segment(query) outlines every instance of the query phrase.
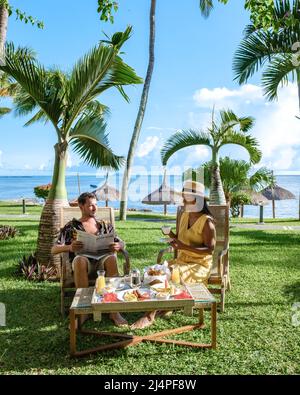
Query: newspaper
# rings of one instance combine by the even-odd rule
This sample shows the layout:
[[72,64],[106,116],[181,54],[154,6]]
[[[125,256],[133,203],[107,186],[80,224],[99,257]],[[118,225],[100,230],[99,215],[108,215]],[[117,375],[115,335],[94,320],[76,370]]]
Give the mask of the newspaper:
[[110,250],[109,251],[110,244],[114,243],[114,234],[112,233],[96,236],[83,231],[77,230],[77,240],[83,243],[83,249],[76,254],[79,255],[84,256],[95,259],[100,259],[103,255],[107,254]]

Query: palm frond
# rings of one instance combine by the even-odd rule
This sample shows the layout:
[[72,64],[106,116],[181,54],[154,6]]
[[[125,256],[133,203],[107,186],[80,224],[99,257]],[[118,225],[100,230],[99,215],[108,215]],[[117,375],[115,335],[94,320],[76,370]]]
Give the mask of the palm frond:
[[11,112],[11,109],[6,107],[0,107],[0,117],[1,117]]
[[26,122],[24,126],[26,127],[30,126],[35,123],[40,122],[44,122],[44,124],[47,124],[49,121],[48,117],[45,114],[43,110],[41,110],[37,112],[30,120]]
[[235,74],[234,78],[240,84],[246,83],[253,74],[259,70],[259,68],[264,66],[267,61],[271,61],[274,56],[282,53],[291,52],[292,43],[287,41],[286,37],[283,32],[281,35],[274,32],[257,31],[246,37],[240,44],[234,56],[233,65],[233,70]]
[[75,152],[77,152],[86,164],[97,168],[104,167],[110,169],[117,170],[124,164],[124,158],[114,154],[109,146],[108,136],[106,132],[106,124],[103,119],[100,117],[82,116],[79,120],[71,132],[69,138]]
[[14,112],[15,116],[25,116],[30,114],[37,109],[38,105],[31,95],[27,93],[24,89],[20,89],[16,95],[15,96],[13,101],[14,105]]
[[128,99],[121,87],[127,85],[142,83],[142,79],[138,77],[133,69],[122,61],[117,55],[120,45],[126,41],[125,39],[129,35],[124,33],[120,33],[121,36],[114,40],[114,45],[105,45],[102,43],[98,46],[94,48],[75,65],[71,74],[68,85],[68,102],[70,105],[70,118],[66,127],[69,130],[73,122],[88,102],[94,100],[97,96],[110,87],[117,87],[126,99]]
[[264,89],[266,95],[269,100],[273,100],[277,99],[278,90],[279,86],[287,85],[289,81],[289,77],[291,77],[291,80],[295,80],[296,76],[296,67],[293,63],[292,59],[292,55],[278,55],[270,64],[263,74],[262,77],[262,85]]
[[214,7],[213,5],[213,1],[211,0],[200,0],[199,5],[201,13],[204,18],[208,18],[210,14]]
[[199,145],[204,145],[212,147],[212,142],[210,137],[208,133],[206,133],[199,131],[189,130],[185,130],[187,131],[178,132],[172,135],[167,141],[161,151],[162,165],[166,165],[170,157],[176,152],[182,149],[190,146]]
[[241,131],[246,132],[247,132],[253,127],[254,123],[254,118],[252,117],[239,117],[231,110],[221,110],[220,112],[221,124],[220,129],[222,132],[222,134],[225,134],[228,130],[232,129],[237,126],[238,126]]
[[233,144],[241,146],[246,149],[249,154],[251,163],[257,163],[261,160],[262,154],[258,147],[259,147],[259,143],[258,143],[257,139],[249,135],[245,135],[244,133],[234,132],[229,132],[222,140],[222,142],[220,146],[223,146],[227,144]]
[[47,73],[45,69],[37,62],[29,57],[24,57],[19,54],[26,51],[26,47],[24,50],[20,49],[14,52],[12,48],[6,49],[5,58],[5,64],[0,66],[0,69],[11,76],[32,98],[43,110],[47,115],[56,128],[63,111],[64,105],[61,99],[61,89],[54,92],[51,85],[49,87],[49,72]]
[[256,191],[260,191],[265,188],[270,186],[270,185],[274,184],[274,179],[273,172],[265,167],[258,169],[249,179],[250,188]]
[[139,84],[143,83],[143,79],[137,76],[133,68],[123,62],[121,58],[117,56],[114,60],[109,71],[107,73],[106,78],[101,81],[97,86],[93,94],[93,95],[97,96],[106,90],[112,87],[116,87],[122,95],[126,101],[130,101],[128,97],[124,91],[123,86],[135,84]]

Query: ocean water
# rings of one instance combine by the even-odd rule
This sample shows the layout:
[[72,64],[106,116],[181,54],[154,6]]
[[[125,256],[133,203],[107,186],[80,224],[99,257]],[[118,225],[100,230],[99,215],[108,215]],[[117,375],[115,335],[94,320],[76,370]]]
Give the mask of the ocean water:
[[[7,200],[27,198],[35,198],[33,190],[35,186],[47,184],[51,182],[51,176],[0,176],[0,200]],[[155,206],[145,205],[141,203],[142,199],[160,186],[162,182],[162,176],[148,176],[143,175],[132,177],[129,187],[129,195],[128,208],[149,209],[155,212],[163,212],[163,206]],[[296,200],[290,200],[276,201],[276,217],[281,218],[289,217],[298,218],[299,210],[300,176],[277,176],[277,184],[282,187],[289,190],[296,196]],[[92,176],[66,176],[66,183],[69,200],[76,198],[80,193],[95,190],[94,186],[100,186],[105,182],[105,177]],[[244,217],[259,217],[259,206],[246,206],[244,212]],[[181,190],[182,185],[181,176],[170,176],[168,182],[171,187],[177,190]],[[122,178],[118,173],[108,179],[108,183],[121,191]],[[272,218],[272,205],[270,201],[270,204],[264,207],[264,218]],[[176,213],[176,206],[168,206],[168,212],[172,213]],[[119,202],[110,202],[111,207],[119,208]],[[104,205],[104,202],[99,202],[99,206]]]

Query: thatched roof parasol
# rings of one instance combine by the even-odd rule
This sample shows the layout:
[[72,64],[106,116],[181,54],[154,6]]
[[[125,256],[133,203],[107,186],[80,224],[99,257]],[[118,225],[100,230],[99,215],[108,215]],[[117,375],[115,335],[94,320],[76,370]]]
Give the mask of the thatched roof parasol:
[[261,193],[253,191],[250,191],[248,190],[244,192],[248,195],[249,195],[250,199],[251,200],[250,205],[261,206],[261,205],[265,205],[269,204],[269,202],[267,198]]
[[295,195],[289,191],[277,185],[275,185],[274,188],[269,187],[264,189],[261,193],[269,200],[283,200],[296,199]]
[[177,192],[168,186],[166,180],[166,174],[165,172],[162,185],[156,190],[151,193],[141,201],[143,204],[154,205],[164,205],[164,213],[166,216],[167,212],[167,205],[173,205],[180,204],[181,200],[182,200],[181,195],[181,193]]
[[106,181],[102,186],[93,191],[98,201],[105,201],[106,203],[106,208],[108,205],[108,201],[118,201],[120,198],[120,192],[115,188],[106,183],[108,182]]
[[273,214],[273,218],[275,218],[275,201],[281,200],[285,200],[296,199],[295,195],[289,191],[277,185],[273,186],[275,187],[270,187],[266,188],[261,192],[268,200],[272,200]]

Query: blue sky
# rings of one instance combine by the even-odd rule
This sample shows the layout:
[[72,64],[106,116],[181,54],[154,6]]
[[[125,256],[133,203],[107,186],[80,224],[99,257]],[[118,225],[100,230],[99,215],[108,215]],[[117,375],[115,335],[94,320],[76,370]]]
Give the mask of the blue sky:
[[[136,172],[153,167],[160,171],[160,149],[166,139],[177,130],[189,128],[201,128],[207,125],[212,107],[233,109],[241,116],[255,116],[256,122],[252,134],[258,138],[264,155],[260,165],[265,165],[275,170],[277,174],[300,172],[300,143],[299,122],[295,117],[297,113],[297,88],[292,84],[281,90],[278,102],[266,103],[259,85],[259,73],[246,86],[240,87],[233,81],[232,58],[242,36],[242,32],[250,17],[244,10],[242,1],[231,0],[227,6],[218,4],[208,20],[201,18],[197,0],[157,0],[156,61],[145,119],[143,125],[135,163]],[[104,37],[102,31],[108,34],[125,29],[128,24],[133,25],[133,36],[124,47],[126,62],[134,68],[140,76],[145,77],[148,58],[148,28],[149,0],[121,0],[119,10],[115,17],[114,25],[100,21],[96,12],[97,0],[76,1],[68,0],[11,0],[13,5],[44,21],[44,31],[24,24],[11,17],[9,21],[8,39],[18,44],[32,47],[38,54],[39,60],[46,66],[58,66],[65,70],[70,70],[74,62]],[[0,175],[29,174],[51,174],[56,134],[50,125],[38,124],[29,128],[22,127],[26,120],[9,115],[0,120],[2,137],[0,141]],[[115,89],[106,93],[99,99],[110,108],[111,114],[108,120],[111,146],[117,154],[126,156],[138,108],[142,86],[126,88],[131,101],[128,105]],[[210,152],[202,146],[183,150],[172,157],[169,163],[169,173],[180,172],[183,167],[196,166],[210,158]],[[78,172],[95,174],[97,170],[84,166],[76,155],[71,152],[68,167],[68,173]],[[230,146],[222,150],[222,155],[230,155],[235,158],[247,159],[247,154],[240,148]]]

